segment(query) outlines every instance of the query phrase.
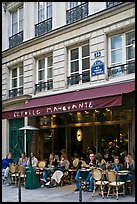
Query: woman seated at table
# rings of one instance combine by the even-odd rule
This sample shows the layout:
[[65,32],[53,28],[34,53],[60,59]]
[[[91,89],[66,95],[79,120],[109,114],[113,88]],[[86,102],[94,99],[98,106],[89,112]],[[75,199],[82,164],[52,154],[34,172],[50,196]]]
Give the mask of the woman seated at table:
[[120,180],[123,181],[129,180],[133,180],[133,175],[135,172],[135,163],[132,157],[128,154],[128,156],[127,154],[124,158],[125,161],[123,166],[123,170],[127,170],[128,172],[128,174],[126,176],[120,175]]
[[[84,172],[82,169],[78,169],[78,170],[75,177],[76,183],[76,187],[75,191],[78,191],[80,187],[79,178],[80,177],[84,179],[84,180],[85,185],[88,181],[89,183],[89,191],[92,191],[93,189],[93,180],[92,175],[90,170],[89,172],[87,171]],[[92,152],[89,156],[90,157],[90,161],[89,164],[86,164],[86,161],[84,164],[83,163],[81,167],[83,168],[83,167],[91,169],[95,167],[96,167],[96,163],[95,156]]]
[[21,157],[19,159],[18,164],[24,167],[28,166],[27,165],[27,156],[26,158],[24,151],[21,155]]
[[[33,168],[37,167],[38,161],[38,160],[33,152],[32,154],[31,152],[31,163],[32,167],[35,167]],[[30,157],[28,157],[27,164],[28,167],[30,164]]]
[[70,162],[68,161],[67,156],[66,154],[63,154],[62,153],[61,158],[52,176],[51,175],[51,179],[50,181],[46,183],[46,186],[50,187],[57,186],[60,184],[61,180],[61,179],[63,176],[65,171],[69,169]]
[[57,164],[57,159],[55,159],[55,155],[52,151],[52,153],[50,153],[49,158],[46,164],[47,169],[45,169],[43,170],[43,174],[41,179],[42,183],[41,187],[44,187],[46,182],[47,182],[48,175],[49,176],[51,176],[54,172],[56,168],[58,163]]

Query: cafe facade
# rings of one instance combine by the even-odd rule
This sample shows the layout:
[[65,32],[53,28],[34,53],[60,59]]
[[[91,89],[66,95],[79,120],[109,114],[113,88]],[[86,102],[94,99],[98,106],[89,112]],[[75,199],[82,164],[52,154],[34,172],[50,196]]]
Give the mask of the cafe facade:
[[[29,146],[26,133],[18,129],[24,126],[29,125],[39,128],[33,134],[31,145],[31,149],[40,160],[47,158],[52,150],[56,154],[60,154],[61,149],[65,149],[70,157],[76,151],[80,154],[85,153],[88,147],[92,145],[96,146],[96,152],[102,152],[107,147],[109,142],[113,142],[122,149],[126,149],[130,154],[134,156],[135,132],[135,50],[133,43],[135,40],[134,23],[134,3],[130,2],[115,5],[110,8],[106,7],[106,2],[100,5],[94,5],[94,13],[90,3],[78,4],[73,11],[77,8],[88,8],[89,14],[84,18],[74,23],[68,23],[64,26],[60,24],[53,17],[53,29],[46,33],[28,40],[24,38],[24,42],[9,49],[3,50],[3,85],[2,116],[2,157],[9,151],[13,152],[13,157],[18,158],[20,151],[29,152]],[[114,51],[123,49],[117,43],[122,37],[122,45],[125,45],[121,63],[117,63],[118,58],[117,53],[113,55]],[[13,6],[8,1],[6,13],[3,13],[5,20],[9,9],[10,13]],[[19,8],[27,8],[24,4],[32,4],[36,2],[24,2]],[[52,16],[58,15],[54,11]],[[26,25],[26,37],[28,31]],[[58,8],[62,8],[60,3]],[[24,22],[26,20],[24,15]]]

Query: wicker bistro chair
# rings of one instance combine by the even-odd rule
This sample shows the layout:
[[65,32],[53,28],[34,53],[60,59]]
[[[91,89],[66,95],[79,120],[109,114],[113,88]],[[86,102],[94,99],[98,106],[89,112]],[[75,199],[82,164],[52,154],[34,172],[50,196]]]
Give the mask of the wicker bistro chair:
[[104,178],[104,171],[100,168],[95,168],[90,172],[92,172],[92,176],[94,181],[94,187],[93,191],[92,196],[93,197],[97,188],[99,187],[101,191],[102,198],[104,198],[104,188],[107,186],[108,182],[109,181],[105,181]]
[[11,164],[9,165],[10,171],[11,184],[12,183],[16,184],[14,185],[17,186],[17,182],[18,172],[18,165],[14,164]]
[[26,170],[23,166],[19,165],[18,166],[18,174],[20,171],[21,184],[22,182],[25,187],[26,177]]
[[36,169],[36,173],[38,176],[39,184],[40,182],[40,180],[43,173],[43,170],[46,166],[46,161],[38,161],[38,164],[36,168],[34,169]]
[[[117,178],[118,176],[116,171],[112,170],[110,171],[108,171],[106,175],[108,180],[108,188],[107,199],[109,195],[116,195],[118,201],[118,195],[120,194],[125,196],[125,182],[121,182],[117,180]],[[119,190],[121,187],[121,192],[119,192]],[[112,192],[109,191],[112,190]]]

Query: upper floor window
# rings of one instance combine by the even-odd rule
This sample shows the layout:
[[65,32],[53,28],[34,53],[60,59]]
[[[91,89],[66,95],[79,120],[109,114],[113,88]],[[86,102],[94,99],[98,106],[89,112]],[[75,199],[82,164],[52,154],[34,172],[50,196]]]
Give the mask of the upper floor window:
[[85,17],[89,16],[88,15],[88,2],[67,2],[67,7],[66,16],[67,24],[69,24],[84,18]]
[[20,8],[15,11],[11,13],[11,37],[9,37],[9,47],[12,47],[17,45],[23,42],[23,7]]
[[86,44],[69,50],[69,72],[68,81],[68,85],[78,84],[88,82],[90,81],[90,57],[89,44]]
[[37,84],[35,84],[35,93],[43,90],[48,90],[53,88],[53,56],[51,55],[45,58],[42,58],[38,60],[37,61]]
[[17,10],[13,12],[12,13],[12,35],[14,35],[22,31],[23,31],[23,7],[22,7]]
[[9,97],[14,97],[18,96],[23,95],[23,66],[22,64],[20,65],[19,66],[12,69],[11,68],[11,73],[10,77],[11,75],[11,81],[10,79],[11,83],[10,82],[11,86],[10,84],[11,89],[9,91]]
[[43,21],[52,17],[52,2],[38,2],[38,23]]
[[67,2],[68,5],[67,6],[68,9],[71,9],[75,7],[84,3],[87,3],[85,2]]
[[[124,74],[124,70],[125,71],[129,74],[130,73],[134,73],[135,66],[134,62],[135,58],[135,48],[133,45],[133,41],[135,41],[135,31],[131,31],[123,34],[113,36],[109,39],[110,41],[109,43],[110,47],[110,51],[109,66],[112,67],[116,67],[112,69],[111,68],[111,72],[113,72],[113,76],[119,76]],[[121,64],[125,65],[124,64],[126,65],[122,67],[118,65],[123,65]]]
[[38,17],[38,21],[37,19],[38,23],[36,24],[35,25],[35,36],[39,36],[48,32],[52,29],[52,2],[37,2],[37,7]]

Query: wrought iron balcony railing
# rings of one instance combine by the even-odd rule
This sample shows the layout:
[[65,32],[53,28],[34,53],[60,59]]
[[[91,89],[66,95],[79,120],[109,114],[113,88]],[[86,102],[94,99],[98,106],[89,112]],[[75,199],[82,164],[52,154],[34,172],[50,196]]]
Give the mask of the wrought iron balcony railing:
[[67,85],[69,85],[67,86],[81,83],[85,83],[90,81],[90,71],[86,72],[81,73],[83,74],[74,74],[68,77],[67,78]]
[[37,84],[35,84],[35,95],[37,92],[46,91],[44,90],[49,90],[53,89],[53,80],[50,80],[46,82],[40,82]]
[[106,2],[106,8],[108,8],[118,5],[122,3],[125,3],[123,2]]
[[35,37],[42,35],[46,33],[47,33],[52,30],[52,18],[50,18],[48,19],[43,21],[35,25]]
[[9,38],[9,48],[16,46],[22,43],[23,41],[23,31],[20,32],[10,37]]
[[13,98],[18,96],[22,96],[23,94],[23,87],[19,87],[21,88],[17,88],[10,90],[9,91],[9,98]]
[[71,9],[66,11],[66,18],[67,24],[69,24],[75,22],[84,18],[88,16],[88,2],[87,2],[85,3],[84,3]]
[[135,62],[129,62],[129,63],[116,66],[112,67],[109,67],[108,70],[108,77],[110,78],[119,76],[123,76],[128,74],[135,73]]

